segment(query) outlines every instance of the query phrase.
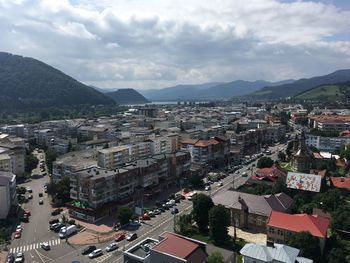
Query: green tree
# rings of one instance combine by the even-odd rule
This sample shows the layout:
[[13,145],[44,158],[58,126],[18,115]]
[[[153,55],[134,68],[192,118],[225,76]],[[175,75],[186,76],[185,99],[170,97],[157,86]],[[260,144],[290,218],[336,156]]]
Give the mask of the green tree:
[[274,162],[270,157],[269,157],[263,156],[265,157],[262,157],[258,160],[257,165],[258,168],[268,168],[273,166]]
[[196,174],[191,174],[188,179],[188,182],[191,187],[196,188],[201,188],[204,184],[202,178],[201,179],[200,175]]
[[39,159],[38,161],[37,157],[30,153],[31,154],[26,154],[25,159],[25,170],[27,173],[31,173],[32,170],[36,168],[39,162]]
[[124,225],[128,223],[132,217],[133,215],[133,211],[128,207],[121,207],[118,209],[117,216],[117,217],[121,225]]
[[48,186],[48,193],[53,197],[53,201],[61,201],[61,203],[65,203],[70,201],[70,178],[67,176],[66,176],[56,183],[55,182],[51,182]]
[[332,214],[331,227],[334,230],[340,230],[350,232],[350,208],[348,207],[342,208],[344,207],[340,207],[339,209]]
[[180,235],[188,236],[192,231],[192,216],[189,214],[179,215],[177,222],[177,229]]
[[293,141],[289,141],[291,142],[288,142],[286,150],[286,154],[289,158],[292,154],[293,144]]
[[219,251],[215,251],[213,252],[207,257],[206,262],[209,263],[223,263],[225,262],[224,258],[220,252]]
[[322,209],[322,210],[330,212],[336,210],[344,205],[344,199],[339,189],[331,189],[324,193],[322,193],[316,196],[315,201]]
[[224,242],[229,239],[228,238],[228,228],[230,224],[230,217],[229,213],[223,205],[219,205],[212,207],[209,212],[209,219],[210,235],[211,239],[213,239],[215,243],[220,243]]
[[278,159],[283,162],[287,161],[286,160],[286,154],[284,152],[280,151],[278,154]]
[[212,201],[211,197],[208,196],[204,194],[201,193],[194,197],[193,202],[193,209],[192,214],[193,212],[193,217],[197,224],[199,229],[201,232],[205,232],[207,230],[209,222],[209,211],[214,205],[213,201]]
[[320,243],[318,238],[313,236],[308,232],[300,232],[292,235],[287,243],[290,246],[300,249],[300,256],[312,259],[317,262],[320,258]]
[[17,186],[16,191],[17,194],[22,194],[22,195],[26,193],[26,188],[22,186]]
[[46,151],[45,154],[46,163],[48,167],[49,173],[52,173],[52,163],[56,160],[57,156],[57,153],[54,151],[49,149],[49,150]]

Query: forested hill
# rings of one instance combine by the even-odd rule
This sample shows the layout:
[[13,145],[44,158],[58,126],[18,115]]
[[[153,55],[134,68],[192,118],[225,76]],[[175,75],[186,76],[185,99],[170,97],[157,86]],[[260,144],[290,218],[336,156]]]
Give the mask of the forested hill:
[[3,109],[16,109],[37,108],[84,105],[115,105],[114,101],[110,98],[90,87],[83,84],[60,71],[36,59],[9,54],[10,53],[0,52],[0,104]]

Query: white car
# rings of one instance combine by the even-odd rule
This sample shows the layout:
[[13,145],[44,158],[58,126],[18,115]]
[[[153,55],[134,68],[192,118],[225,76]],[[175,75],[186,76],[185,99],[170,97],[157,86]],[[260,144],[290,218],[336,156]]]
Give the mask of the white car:
[[210,185],[206,185],[208,186],[205,186],[205,191],[207,191],[211,190],[211,189]]
[[48,242],[45,242],[41,244],[41,248],[43,248],[45,250],[50,250],[51,248]]
[[97,249],[95,250],[88,255],[88,257],[92,259],[93,258],[103,255],[102,249]]
[[223,186],[223,182],[218,182],[217,186],[219,187]]
[[16,254],[15,263],[23,263],[24,261],[24,256],[22,252],[20,252]]
[[106,248],[106,251],[109,252],[113,251],[117,249],[118,249],[118,247],[117,243],[113,242],[114,243],[110,243]]
[[30,193],[32,193],[32,189],[30,187],[26,187],[26,191]]
[[21,225],[17,225],[16,230],[18,230],[22,231],[22,226]]

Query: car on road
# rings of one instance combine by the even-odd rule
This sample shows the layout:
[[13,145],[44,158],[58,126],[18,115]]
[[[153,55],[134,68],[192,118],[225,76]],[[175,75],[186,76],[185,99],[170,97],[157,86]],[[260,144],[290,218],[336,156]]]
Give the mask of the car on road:
[[59,232],[59,231],[64,225],[63,224],[58,222],[59,223],[55,223],[51,225],[50,226],[50,230],[57,232]]
[[219,181],[221,182],[218,182],[217,186],[219,187],[223,186],[223,182]]
[[172,208],[171,213],[172,214],[177,214],[179,212],[178,208],[174,207],[176,208]]
[[86,255],[94,251],[95,249],[96,251],[96,246],[92,245],[91,245],[89,246],[88,246],[82,249],[81,252],[82,255]]
[[118,247],[117,243],[113,242],[114,243],[111,243],[107,246],[105,250],[107,251],[105,252],[110,252],[115,250],[119,248]]
[[31,188],[30,187],[26,187],[26,191],[29,193],[32,193],[33,192]]
[[28,197],[28,199],[33,199],[33,195],[29,194]]
[[41,244],[41,248],[42,248],[47,251],[51,249],[51,248],[48,242],[45,242]]
[[123,232],[119,232],[115,234],[115,241],[117,242],[122,241],[125,237],[125,233]]
[[39,197],[43,197],[43,193],[41,191],[38,195]]
[[6,258],[6,262],[4,263],[13,263],[15,260],[15,255],[13,253],[9,253]]
[[90,259],[96,258],[97,257],[103,255],[103,253],[102,249],[95,249],[95,250],[91,252],[88,256]]
[[21,232],[16,232],[14,236],[15,239],[17,239],[21,238]]
[[242,175],[242,177],[247,177],[248,176],[247,172],[243,172]]
[[21,252],[20,252],[16,254],[15,263],[23,263],[24,261],[24,254]]
[[135,233],[131,233],[127,235],[126,240],[128,241],[132,241],[136,239],[137,238],[137,234]]
[[189,200],[193,200],[193,199],[197,194],[197,192],[193,191],[195,192],[191,192],[188,196],[187,199]]
[[205,191],[210,191],[211,190],[211,186],[210,185],[206,185],[208,186],[205,186]]

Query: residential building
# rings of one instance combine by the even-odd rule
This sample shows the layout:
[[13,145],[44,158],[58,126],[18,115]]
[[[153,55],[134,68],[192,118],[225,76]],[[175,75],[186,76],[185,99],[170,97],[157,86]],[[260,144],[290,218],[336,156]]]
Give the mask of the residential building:
[[336,188],[346,191],[350,191],[350,178],[348,177],[330,177],[331,181],[331,185]]
[[350,130],[350,115],[317,115],[313,116],[309,116],[309,127],[317,129],[321,131],[335,133],[333,132],[338,132],[338,133],[346,130]]
[[[17,180],[24,178],[25,170],[25,148],[24,139],[16,137],[11,137],[7,134],[0,134],[0,149],[1,161],[0,161],[2,169],[5,171],[11,172],[17,176]],[[10,157],[11,163],[9,163],[8,157]]]
[[302,257],[298,257],[300,250],[286,245],[280,244],[275,243],[273,247],[266,246],[261,244],[248,243],[239,251],[243,257],[243,262],[246,263],[313,263],[312,259]]
[[350,137],[325,137],[308,134],[306,137],[306,145],[316,147],[319,151],[333,152],[338,149],[350,143]]
[[206,243],[173,233],[169,232],[165,232],[160,235],[158,240],[149,238],[142,241],[133,246],[124,252],[124,262],[129,263],[157,263],[161,262],[178,263],[204,263],[207,257],[206,247]]
[[272,211],[279,211],[288,213],[292,211],[293,199],[284,193],[278,193],[280,194],[260,196],[230,190],[225,192],[220,192],[213,197],[214,204],[220,204],[225,206],[230,211],[231,225],[241,228],[250,228],[265,232],[266,232],[266,224],[269,216]]
[[11,212],[11,211],[15,212],[17,209],[17,205],[16,184],[16,177],[17,176],[12,173],[8,172],[0,171],[0,219],[6,219]]
[[74,151],[60,156],[53,162],[52,167],[52,181],[56,182],[60,181],[63,177],[67,176],[69,177],[75,172],[79,170],[85,169],[90,167],[97,166],[97,150],[93,149],[88,150]]
[[317,215],[299,214],[289,214],[281,212],[276,211],[272,211],[268,219],[267,224],[267,244],[278,243],[285,244],[289,240],[291,236],[297,233],[305,231],[309,232],[310,234],[319,239],[321,251],[323,251],[325,244],[327,236],[327,230],[330,223],[330,219],[322,216]]
[[98,166],[108,169],[114,169],[122,166],[131,161],[130,152],[130,146],[126,146],[122,145],[124,146],[117,146],[109,148],[99,150],[98,153]]

